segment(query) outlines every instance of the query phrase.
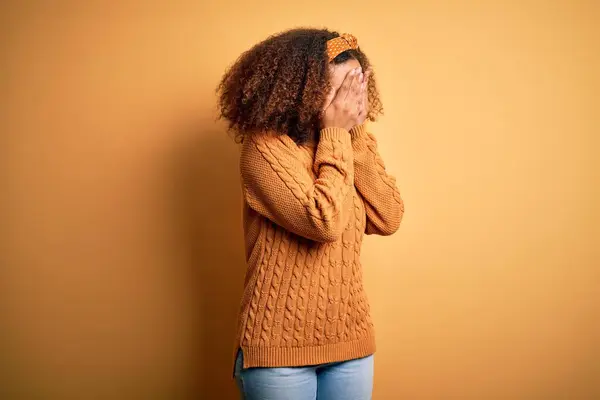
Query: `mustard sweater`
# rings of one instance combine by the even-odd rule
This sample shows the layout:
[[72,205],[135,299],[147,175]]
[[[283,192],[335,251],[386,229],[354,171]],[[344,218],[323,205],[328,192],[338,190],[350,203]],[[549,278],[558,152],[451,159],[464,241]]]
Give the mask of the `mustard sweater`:
[[240,162],[244,201],[244,228],[247,264],[247,270],[239,317],[236,348],[242,348],[245,367],[305,366],[354,359],[372,354],[375,350],[373,328],[363,284],[360,251],[364,234],[390,235],[398,229],[404,210],[403,202],[394,180],[387,172],[377,151],[375,138],[360,125],[349,132],[338,128],[322,129],[318,143],[298,145],[288,136],[265,133],[249,135],[243,144]]

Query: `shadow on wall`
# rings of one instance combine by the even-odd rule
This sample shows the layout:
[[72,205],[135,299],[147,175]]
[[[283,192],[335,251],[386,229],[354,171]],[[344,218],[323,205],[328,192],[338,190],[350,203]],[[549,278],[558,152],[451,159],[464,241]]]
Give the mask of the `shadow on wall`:
[[239,159],[239,148],[230,136],[212,122],[193,125],[210,127],[208,131],[188,130],[187,140],[176,150],[174,168],[175,176],[174,207],[177,224],[177,235],[184,242],[179,244],[185,253],[185,267],[184,276],[191,281],[184,283],[190,292],[192,305],[190,313],[195,325],[198,337],[190,337],[192,350],[187,364],[190,386],[186,391],[186,398],[203,399],[235,399],[239,398],[232,375],[235,329],[242,290],[245,268],[241,216],[241,196],[238,165]]

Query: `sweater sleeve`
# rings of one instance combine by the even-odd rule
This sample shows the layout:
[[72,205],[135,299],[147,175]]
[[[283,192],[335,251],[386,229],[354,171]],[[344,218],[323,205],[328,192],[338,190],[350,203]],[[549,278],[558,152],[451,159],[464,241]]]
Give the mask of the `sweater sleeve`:
[[244,142],[240,162],[245,201],[255,211],[291,232],[314,241],[329,242],[338,240],[344,230],[352,211],[352,187],[354,183],[354,170],[352,145],[350,135],[346,130],[334,128],[322,129],[316,152],[313,168],[315,173],[314,177],[300,155],[300,150],[288,136],[262,133],[252,135]]
[[354,153],[355,179],[355,187],[364,200],[367,218],[366,234],[390,235],[397,231],[402,219],[404,211],[404,204],[394,178],[386,172],[385,166],[377,150],[377,144],[374,136],[366,132],[364,126],[359,126],[351,129],[352,141]]

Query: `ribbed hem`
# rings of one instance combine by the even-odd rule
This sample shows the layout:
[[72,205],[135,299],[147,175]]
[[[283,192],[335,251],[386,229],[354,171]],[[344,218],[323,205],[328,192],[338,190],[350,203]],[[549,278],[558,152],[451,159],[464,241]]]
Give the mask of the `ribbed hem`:
[[337,140],[341,141],[345,144],[350,142],[351,138],[349,132],[342,128],[325,128],[320,131],[320,140],[326,139],[327,140]]
[[356,126],[350,130],[351,137],[353,149],[358,150],[365,150],[367,147],[366,138],[367,140],[368,135],[364,124]]
[[350,130],[350,134],[353,140],[361,136],[365,136],[367,133],[366,129],[364,124],[361,124],[354,127]]
[[244,368],[261,367],[289,367],[315,365],[343,361],[365,357],[371,355],[375,352],[375,342],[374,337],[370,336],[358,340],[318,346],[288,347],[241,347],[243,352]]

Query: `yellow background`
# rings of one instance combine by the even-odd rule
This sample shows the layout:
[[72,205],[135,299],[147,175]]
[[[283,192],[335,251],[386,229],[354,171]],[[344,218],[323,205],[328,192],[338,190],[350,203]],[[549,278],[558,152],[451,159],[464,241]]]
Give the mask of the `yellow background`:
[[189,1],[134,2],[4,1],[0,12],[1,86],[2,267],[0,368],[6,399],[237,399],[231,376],[230,353],[244,272],[237,148],[216,118],[214,90],[223,71],[242,52],[271,33],[299,26],[323,26],[355,34],[375,66],[387,115],[372,127],[389,170],[397,176],[407,208],[401,231],[391,238],[368,238],[364,247],[365,278],[377,331],[375,399],[600,399],[600,312],[598,155],[599,115],[599,2],[590,1],[411,1],[278,2],[230,0],[225,3]]

